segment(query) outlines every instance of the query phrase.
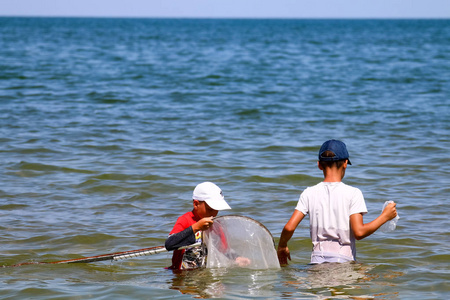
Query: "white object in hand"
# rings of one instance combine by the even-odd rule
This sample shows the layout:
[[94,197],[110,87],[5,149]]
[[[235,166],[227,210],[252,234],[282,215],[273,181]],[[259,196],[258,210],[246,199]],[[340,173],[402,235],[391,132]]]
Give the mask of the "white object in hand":
[[[399,219],[400,218],[398,214],[397,215],[397,216],[384,224],[380,227],[380,230],[383,232],[390,232],[395,230],[397,222]],[[389,203],[393,203],[393,201],[386,201],[383,206],[382,210],[383,212],[385,208]]]

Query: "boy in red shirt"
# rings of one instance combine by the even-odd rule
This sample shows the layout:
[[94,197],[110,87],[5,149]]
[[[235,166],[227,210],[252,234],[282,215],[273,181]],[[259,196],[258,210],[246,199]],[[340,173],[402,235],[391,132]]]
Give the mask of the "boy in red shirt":
[[[219,210],[226,210],[231,208],[227,203],[220,188],[212,182],[204,182],[196,186],[193,192],[193,210],[179,217],[176,222],[165,243],[166,249],[170,251],[181,247],[190,245],[201,241],[202,237],[202,231],[207,230],[213,223],[213,218],[217,216]],[[177,270],[184,269],[191,269],[205,266],[207,253],[205,248],[201,246],[194,247],[181,250],[175,250],[172,259],[172,265],[168,268]]]

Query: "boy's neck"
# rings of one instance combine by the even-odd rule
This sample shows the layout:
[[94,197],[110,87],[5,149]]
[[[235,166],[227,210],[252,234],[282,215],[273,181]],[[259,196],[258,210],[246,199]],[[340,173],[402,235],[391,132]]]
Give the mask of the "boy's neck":
[[322,182],[341,182],[345,174],[345,169],[343,168],[338,168],[340,169],[334,168],[327,168],[323,170],[324,176],[324,181]]
[[342,182],[342,179],[331,177],[329,178],[325,178],[323,182]]

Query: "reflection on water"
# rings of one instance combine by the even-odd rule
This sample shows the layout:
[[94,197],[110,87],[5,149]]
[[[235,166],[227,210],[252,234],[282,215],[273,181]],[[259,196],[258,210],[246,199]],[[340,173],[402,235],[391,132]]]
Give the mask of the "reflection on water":
[[221,281],[213,276],[212,272],[208,269],[197,269],[193,270],[174,270],[174,276],[169,283],[170,285],[170,289],[178,290],[183,294],[187,294],[195,296],[195,298],[214,298],[221,297],[225,288]]
[[326,264],[311,265],[307,271],[307,284],[312,288],[328,287],[332,287],[346,285],[351,285],[361,280],[370,280],[367,273],[374,267],[353,263],[328,263]]
[[[387,297],[392,298],[397,293],[375,293],[379,290],[383,290],[382,286],[388,284],[384,282],[368,283],[374,280],[379,281],[380,277],[383,279],[389,279],[393,275],[382,275],[379,271],[375,270],[376,266],[356,263],[327,263],[323,264],[291,267],[285,269],[287,277],[283,284],[290,292],[283,294],[287,298],[298,298],[300,295],[304,297],[311,296],[322,298],[334,297],[350,299],[372,299],[376,296]],[[402,276],[402,273],[396,272],[395,277]],[[294,286],[297,292],[292,291]],[[392,282],[391,287],[396,286]]]
[[[239,295],[247,295],[253,297],[267,299],[278,299],[281,293],[282,297],[290,299],[307,298],[322,298],[333,297],[359,299],[373,298],[377,291],[370,288],[369,282],[380,277],[378,272],[371,272],[376,266],[353,263],[346,263],[338,264],[330,263],[328,264],[286,267],[280,270],[255,270],[235,268],[201,269],[194,270],[174,271],[174,276],[168,282],[170,289],[174,289],[184,294],[190,295],[196,298],[219,298],[234,295],[239,298]],[[383,283],[377,283],[380,290],[379,296],[386,296],[389,294],[381,293]],[[283,285],[280,291],[280,281]]]
[[202,269],[192,270],[174,271],[174,276],[169,282],[170,289],[174,289],[179,291],[183,294],[188,294],[198,298],[218,298],[235,294],[237,298],[240,295],[246,295],[254,297],[261,297],[267,299],[276,298],[276,294],[274,290],[275,285],[279,282],[279,270],[255,270],[236,268],[218,268],[216,269]]

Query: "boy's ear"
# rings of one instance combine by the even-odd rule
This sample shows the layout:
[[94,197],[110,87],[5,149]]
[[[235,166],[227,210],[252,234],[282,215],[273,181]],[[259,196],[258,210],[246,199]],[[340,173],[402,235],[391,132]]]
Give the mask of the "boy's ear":
[[323,167],[321,166],[320,161],[317,161],[318,168],[323,171]]

